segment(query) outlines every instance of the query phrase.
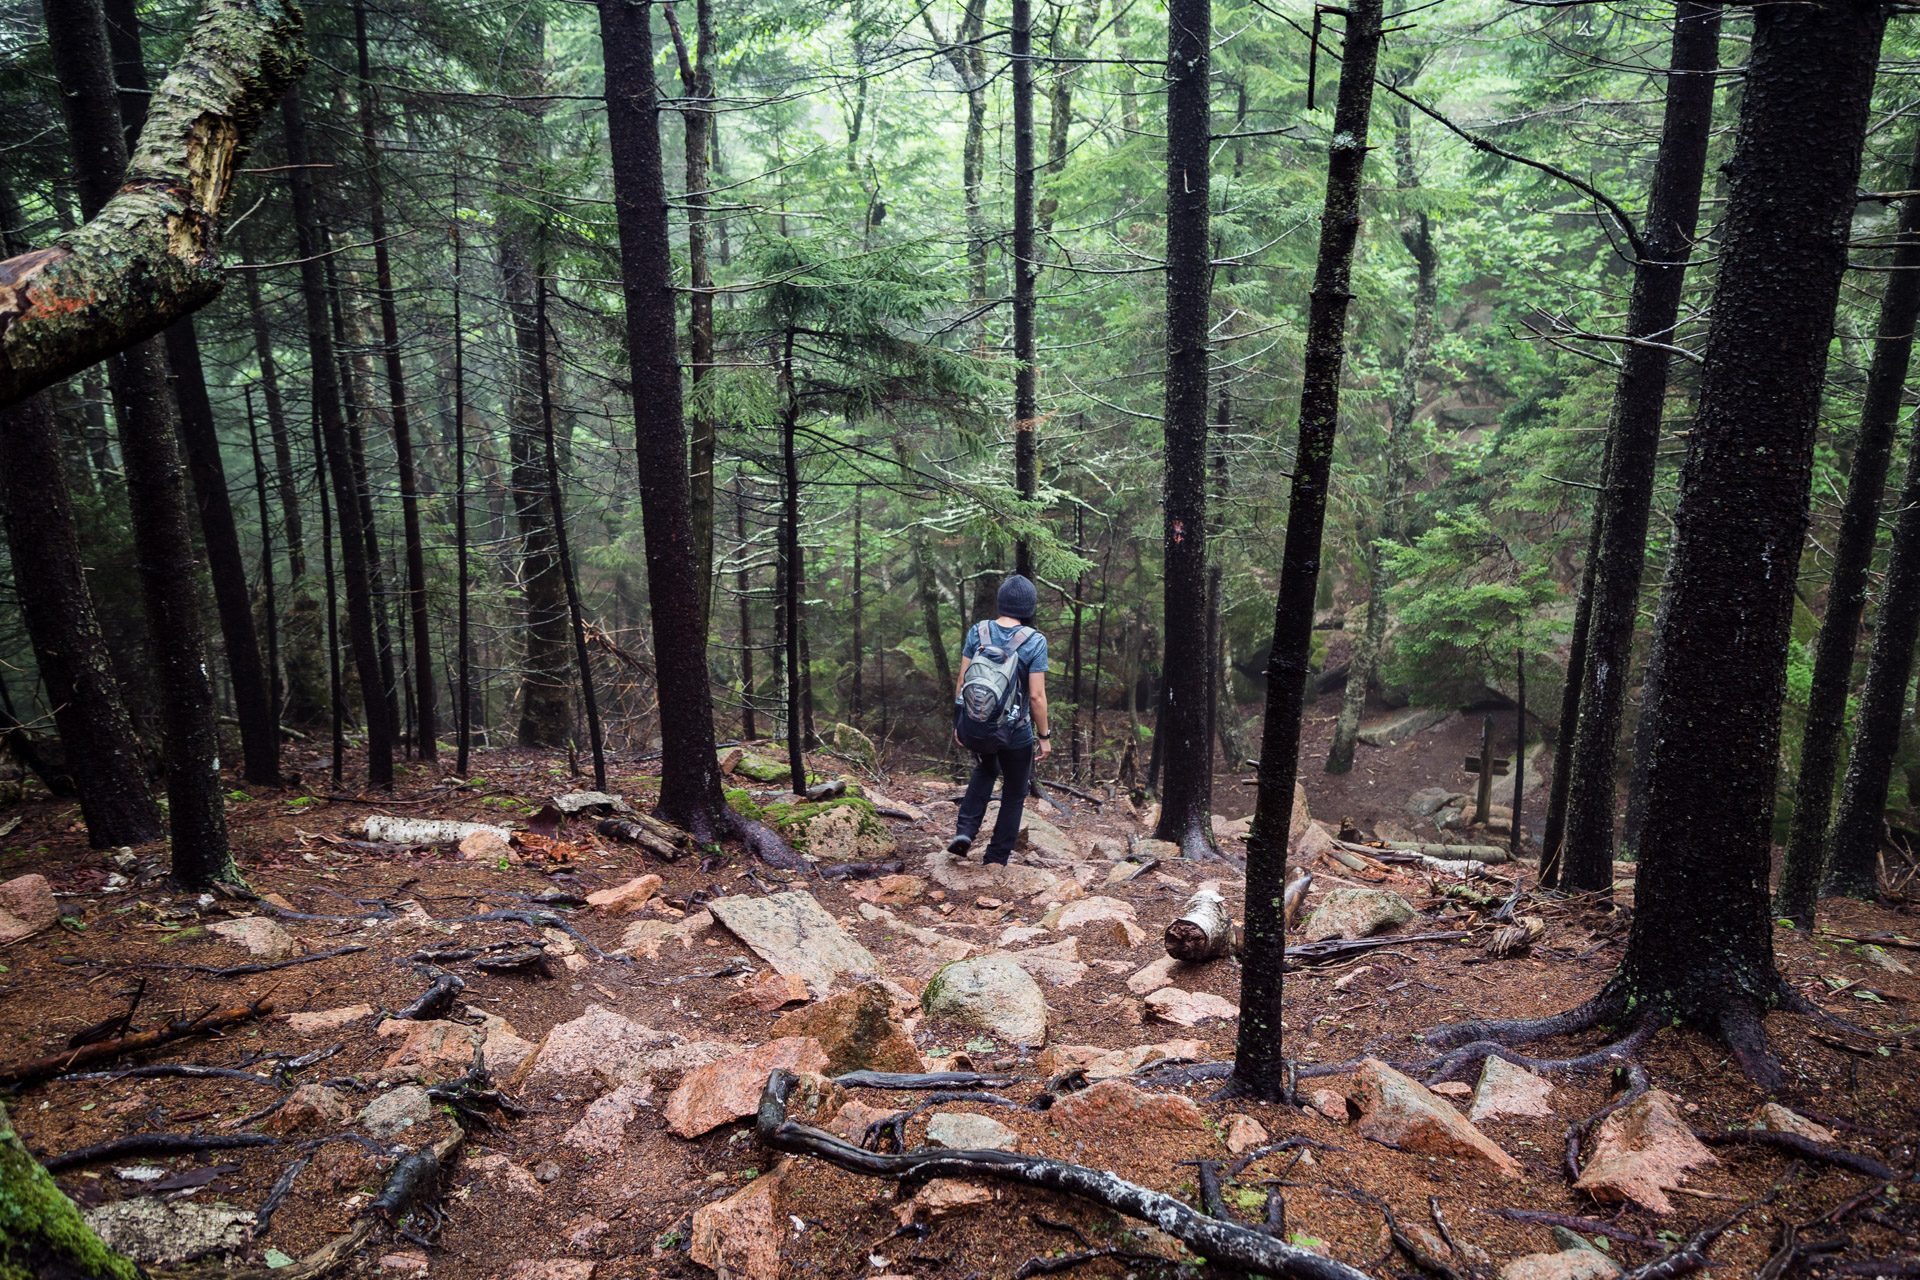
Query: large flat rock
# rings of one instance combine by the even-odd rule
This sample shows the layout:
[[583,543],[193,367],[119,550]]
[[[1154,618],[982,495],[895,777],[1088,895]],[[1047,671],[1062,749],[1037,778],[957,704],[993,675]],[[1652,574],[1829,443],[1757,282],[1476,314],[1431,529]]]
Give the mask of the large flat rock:
[[714,918],[777,971],[802,977],[817,998],[822,998],[843,974],[875,979],[883,974],[880,962],[832,918],[806,890],[795,890],[758,898],[743,895],[716,899],[707,905]]

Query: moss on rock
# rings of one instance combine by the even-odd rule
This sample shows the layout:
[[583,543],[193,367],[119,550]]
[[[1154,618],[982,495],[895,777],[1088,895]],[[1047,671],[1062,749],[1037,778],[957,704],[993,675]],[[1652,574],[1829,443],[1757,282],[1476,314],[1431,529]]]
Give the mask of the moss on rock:
[[0,1280],[33,1280],[36,1276],[50,1274],[118,1280],[136,1280],[140,1273],[133,1262],[111,1251],[86,1224],[77,1208],[20,1141],[9,1121],[4,1106],[0,1104]]

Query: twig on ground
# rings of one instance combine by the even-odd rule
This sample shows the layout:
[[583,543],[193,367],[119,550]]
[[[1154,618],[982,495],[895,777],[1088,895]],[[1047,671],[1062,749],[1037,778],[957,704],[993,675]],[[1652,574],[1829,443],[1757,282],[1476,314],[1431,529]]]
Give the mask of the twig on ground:
[[229,1068],[208,1067],[188,1064],[161,1064],[114,1071],[102,1071],[64,1074],[52,1078],[52,1083],[126,1079],[131,1078],[158,1078],[173,1077],[197,1079],[226,1078],[277,1086],[282,1082],[273,1077]]
[[256,974],[278,970],[369,950],[366,945],[354,944],[323,952],[272,963],[243,965],[224,968],[202,965],[143,962],[132,962],[122,967],[162,970],[189,971],[219,978]]
[[250,1230],[250,1239],[257,1241],[263,1238],[270,1229],[272,1216],[290,1192],[300,1174],[312,1160],[312,1155],[302,1154],[293,1161],[275,1182],[266,1199],[255,1213],[255,1221]]
[[1748,1212],[1769,1203],[1777,1197],[1785,1180],[1775,1185],[1764,1195],[1748,1202],[1723,1219],[1699,1231],[1670,1253],[1623,1274],[1618,1280],[1664,1280],[1702,1270],[1710,1264],[1705,1252],[1708,1247]]
[[1017,1083],[1017,1078],[1006,1074],[967,1072],[898,1073],[866,1070],[858,1070],[834,1077],[831,1082],[844,1088],[862,1087],[895,1090],[998,1088]]
[[1563,1227],[1586,1235],[1602,1235],[1622,1242],[1655,1249],[1662,1248],[1662,1241],[1599,1220],[1545,1211],[1501,1207],[1476,1209],[1477,1212],[1532,1224]]
[[1178,1265],[1174,1260],[1161,1255],[1127,1250],[1114,1246],[1105,1246],[1051,1257],[1036,1257],[1020,1265],[1012,1274],[1012,1280],[1028,1280],[1035,1276],[1059,1273],[1090,1261],[1106,1258],[1113,1258],[1146,1266],[1158,1265],[1170,1267]]
[[274,1006],[265,996],[249,1005],[210,1010],[193,1019],[178,1019],[162,1027],[0,1068],[0,1086],[17,1087],[76,1067],[110,1060],[128,1053],[141,1051],[195,1035],[212,1033],[271,1013]]

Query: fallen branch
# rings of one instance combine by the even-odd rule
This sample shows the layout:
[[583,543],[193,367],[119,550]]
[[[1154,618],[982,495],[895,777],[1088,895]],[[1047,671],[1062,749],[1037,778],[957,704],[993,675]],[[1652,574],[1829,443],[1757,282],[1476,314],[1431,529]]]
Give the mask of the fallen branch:
[[1179,1265],[1175,1260],[1156,1254],[1126,1250],[1116,1246],[1106,1246],[1055,1256],[1033,1257],[1012,1272],[1012,1280],[1031,1280],[1031,1277],[1058,1273],[1087,1262],[1104,1258],[1115,1258],[1126,1262],[1170,1267]]
[[262,1239],[269,1231],[273,1214],[291,1191],[299,1175],[311,1162],[313,1156],[304,1154],[295,1159],[275,1182],[266,1199],[255,1213],[249,1239],[256,1241]]
[[675,862],[684,855],[684,847],[677,846],[635,820],[610,817],[600,821],[596,826],[597,833],[605,837],[637,845],[658,859],[670,863]]
[[1470,936],[1467,931],[1445,931],[1415,935],[1384,935],[1355,939],[1333,938],[1286,947],[1284,953],[1286,961],[1305,963],[1321,963],[1390,946],[1456,941]]
[[275,1136],[247,1134],[147,1134],[95,1144],[58,1155],[41,1158],[41,1164],[52,1174],[100,1161],[136,1156],[166,1156],[214,1150],[277,1145],[283,1140]]
[[1051,788],[1091,804],[1098,808],[1102,807],[1106,801],[1102,798],[1067,784],[1045,779],[1038,779],[1040,785]]
[[1662,1241],[1595,1219],[1543,1211],[1502,1207],[1476,1210],[1482,1213],[1531,1224],[1562,1227],[1586,1235],[1602,1235],[1615,1240],[1643,1247],[1657,1249],[1662,1247]]
[[1017,1081],[1011,1075],[968,1072],[901,1073],[859,1070],[836,1076],[831,1082],[844,1088],[862,1087],[895,1090],[937,1090],[981,1087],[985,1088],[1004,1087]]
[[1263,1232],[1208,1217],[1174,1197],[1128,1182],[1110,1173],[1049,1158],[992,1150],[960,1150],[891,1155],[871,1153],[828,1133],[786,1119],[787,1100],[798,1077],[778,1067],[770,1073],[758,1109],[756,1131],[760,1143],[769,1150],[813,1156],[842,1169],[871,1176],[919,1180],[937,1177],[988,1178],[1081,1196],[1108,1209],[1152,1224],[1211,1262],[1271,1276],[1307,1280],[1366,1280],[1365,1273],[1329,1258],[1289,1244]]
[[367,951],[367,945],[355,944],[320,953],[312,954],[274,963],[250,964],[224,968],[203,965],[144,962],[134,962],[123,967],[132,968],[197,972],[208,976],[221,978],[263,973],[315,962],[325,959]]
[[196,1079],[232,1079],[277,1086],[281,1082],[273,1077],[229,1068],[208,1067],[189,1064],[161,1064],[116,1071],[102,1071],[64,1074],[54,1077],[52,1082],[79,1082],[136,1078],[161,1078],[172,1077]]
[[1767,1145],[1781,1148],[1794,1154],[1849,1170],[1880,1181],[1892,1181],[1899,1176],[1895,1171],[1873,1159],[1789,1132],[1765,1129],[1740,1129],[1717,1132],[1695,1131],[1695,1137],[1709,1146],[1740,1144]]
[[80,1066],[111,1060],[128,1053],[137,1052],[196,1035],[212,1033],[271,1013],[274,1006],[264,998],[249,1005],[212,1010],[191,1020],[177,1020],[162,1027],[0,1068],[0,1086],[15,1087]]

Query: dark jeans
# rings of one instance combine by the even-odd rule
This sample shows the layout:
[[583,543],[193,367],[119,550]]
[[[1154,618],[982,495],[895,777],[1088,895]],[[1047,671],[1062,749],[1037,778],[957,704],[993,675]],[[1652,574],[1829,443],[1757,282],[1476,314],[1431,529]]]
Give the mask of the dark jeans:
[[989,754],[976,754],[976,763],[958,813],[956,832],[971,839],[976,836],[992,795],[995,778],[1004,778],[1000,806],[992,839],[983,858],[986,863],[1006,864],[1013,850],[1018,834],[1032,770],[1034,747],[1029,745]]

